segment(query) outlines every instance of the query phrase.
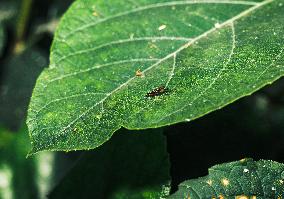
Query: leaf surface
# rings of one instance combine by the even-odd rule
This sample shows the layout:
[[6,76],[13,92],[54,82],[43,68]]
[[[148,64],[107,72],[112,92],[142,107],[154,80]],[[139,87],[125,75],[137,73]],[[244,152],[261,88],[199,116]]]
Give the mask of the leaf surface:
[[[57,30],[51,51],[50,67],[42,73],[35,88],[29,110],[28,122],[33,148],[31,154],[43,150],[60,150],[91,149],[100,145],[110,138],[114,132],[123,126],[129,129],[153,128],[194,119],[224,106],[280,78],[284,72],[283,62],[284,40],[284,0],[268,0],[257,2],[247,1],[209,0],[187,1],[143,0],[125,2],[118,0],[108,2],[101,0],[79,0],[74,3],[63,18]],[[160,95],[155,97],[144,97],[148,95]]]
[[282,198],[284,193],[284,165],[280,163],[266,160],[254,161],[251,159],[242,159],[244,160],[214,166],[209,169],[209,175],[201,178],[186,181],[180,184],[177,192],[169,197],[171,199],[203,199],[222,198],[226,199],[237,198],[254,198],[254,197],[262,199],[273,198]]

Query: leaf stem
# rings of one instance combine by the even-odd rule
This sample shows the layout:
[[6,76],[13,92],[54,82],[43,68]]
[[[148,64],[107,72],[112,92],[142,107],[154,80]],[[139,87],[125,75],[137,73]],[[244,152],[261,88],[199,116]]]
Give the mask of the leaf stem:
[[30,12],[32,7],[33,0],[22,0],[22,2],[19,15],[18,16],[16,27],[16,42],[14,48],[14,52],[17,53],[21,52],[24,49],[25,45],[23,39],[24,39],[24,35],[26,31],[27,24],[30,16]]

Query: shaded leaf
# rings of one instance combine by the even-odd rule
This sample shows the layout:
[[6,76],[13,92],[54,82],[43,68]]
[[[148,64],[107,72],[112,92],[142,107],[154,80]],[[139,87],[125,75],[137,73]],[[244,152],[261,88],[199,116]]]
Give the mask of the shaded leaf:
[[17,8],[18,6],[18,2],[13,0],[8,0],[10,1],[5,0],[0,2],[0,23],[2,23],[6,21],[11,19],[11,18],[15,17]]
[[53,154],[50,152],[40,154],[32,158],[26,158],[26,155],[29,150],[30,146],[28,135],[27,127],[22,127],[17,133],[11,132],[3,128],[0,128],[0,199],[6,199],[19,198],[24,199],[37,198],[44,199],[51,182],[51,174],[52,170],[50,169],[52,166],[51,162],[53,158]]
[[13,17],[15,16],[16,10],[16,6],[15,2],[11,2],[6,1],[8,2],[0,2],[0,56],[1,58],[3,48],[4,46],[5,39],[4,28],[4,24],[5,24],[7,20],[9,20]]
[[0,123],[14,130],[18,129],[21,125],[25,117],[32,92],[36,79],[47,63],[47,59],[46,55],[36,48],[27,49],[23,52],[14,56],[10,57],[4,64],[4,73],[2,81],[1,79],[0,92]]
[[155,131],[137,132],[130,132],[125,130],[114,135],[112,139],[102,147],[94,151],[87,152],[82,156],[77,164],[66,176],[50,195],[50,198],[91,198],[122,199],[126,198],[131,199],[148,199],[165,198],[169,193],[169,184],[170,180],[169,173],[169,164],[165,138],[160,130]]
[[273,198],[282,198],[284,193],[284,165],[280,163],[265,160],[255,161],[251,159],[244,159],[239,161],[217,165],[210,168],[208,176],[183,182],[179,186],[179,190],[168,198],[176,199],[201,199],[224,198],[224,199],[254,197],[262,199]]
[[[283,75],[283,54],[284,48],[283,29],[284,11],[283,0],[266,0],[261,2],[241,1],[180,1],[144,0],[124,2],[118,1],[107,2],[100,0],[79,0],[74,3],[62,19],[56,34],[51,51],[50,68],[45,70],[38,80],[30,106],[28,122],[33,147],[32,153],[44,150],[67,150],[96,148],[110,138],[114,132],[122,126],[131,129],[153,128],[184,121],[189,121],[224,106],[241,97],[248,95],[267,84],[271,83]],[[161,95],[156,97],[144,97],[149,95]],[[139,68],[142,73],[135,75]]]
[[2,52],[5,40],[4,30],[2,25],[1,24],[0,22],[0,57],[2,54]]

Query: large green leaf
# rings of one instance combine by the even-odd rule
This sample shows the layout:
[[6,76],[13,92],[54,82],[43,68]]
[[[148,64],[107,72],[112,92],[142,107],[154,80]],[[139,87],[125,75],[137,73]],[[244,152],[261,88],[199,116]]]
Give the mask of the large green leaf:
[[[28,122],[33,147],[32,153],[44,150],[67,150],[95,148],[109,139],[114,132],[122,126],[131,129],[153,128],[183,121],[189,121],[224,106],[241,97],[249,94],[281,77],[284,73],[283,67],[284,33],[284,0],[267,0],[259,2],[222,0],[176,1],[148,0],[128,1],[78,0],[71,7],[62,20],[57,31],[51,51],[50,68],[44,71],[37,83],[30,106]],[[169,91],[157,97],[145,97],[146,94],[159,86],[165,86]],[[142,76],[135,76],[135,70],[142,70]]]
[[283,198],[284,194],[284,166],[283,164],[271,161],[261,160],[256,162],[251,159],[244,159],[240,161],[217,165],[209,169],[209,175],[198,179],[190,180],[183,182],[179,187],[179,191],[169,197],[173,199],[210,199],[214,198],[231,199],[240,198],[238,199],[253,198],[263,199],[274,198]]
[[170,188],[169,165],[168,155],[166,149],[166,141],[165,137],[161,131],[155,132],[152,131],[140,132],[123,131],[115,134],[111,140],[98,150],[86,152],[77,164],[66,176],[51,193],[49,198],[53,199],[70,198],[68,199],[87,198],[122,199],[152,199],[165,198],[169,193]]

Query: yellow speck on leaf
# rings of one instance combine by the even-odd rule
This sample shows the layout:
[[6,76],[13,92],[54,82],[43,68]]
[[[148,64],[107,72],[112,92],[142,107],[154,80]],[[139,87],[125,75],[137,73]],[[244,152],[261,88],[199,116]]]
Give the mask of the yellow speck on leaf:
[[212,180],[210,180],[206,181],[207,184],[211,186],[212,184]]
[[97,16],[96,17],[100,15],[95,11],[93,13],[93,16]]
[[164,25],[162,25],[157,29],[160,31],[164,30],[167,26],[163,24]]
[[249,199],[249,197],[244,195],[239,195],[241,196],[236,196],[235,199]]
[[95,6],[93,9],[93,13],[92,14],[93,16],[98,17],[99,15],[98,11],[97,13]]
[[229,184],[229,180],[225,178],[221,180],[221,181],[224,186],[228,186]]
[[149,43],[149,46],[152,50],[153,48],[158,49],[158,47],[153,43]]

